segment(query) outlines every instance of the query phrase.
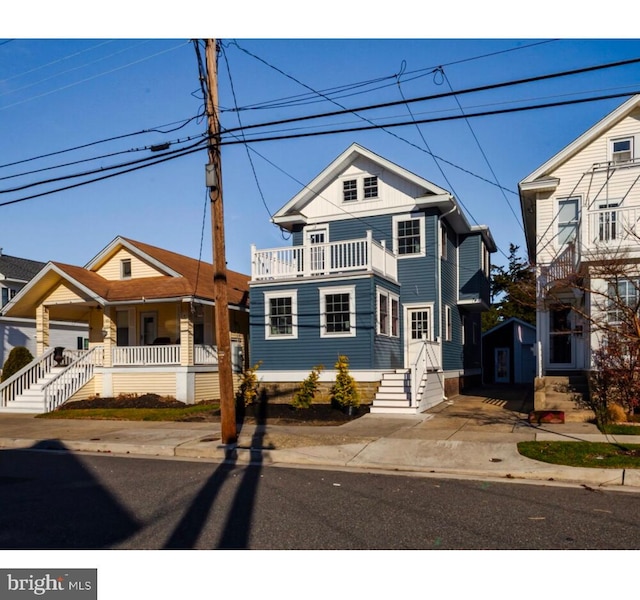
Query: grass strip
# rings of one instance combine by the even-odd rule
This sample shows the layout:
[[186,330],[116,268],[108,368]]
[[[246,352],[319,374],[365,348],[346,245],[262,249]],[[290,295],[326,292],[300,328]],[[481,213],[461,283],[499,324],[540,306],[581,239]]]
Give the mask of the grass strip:
[[542,442],[528,441],[517,443],[518,451],[522,456],[547,463],[577,467],[606,468],[640,468],[640,444],[622,444],[598,442]]
[[78,419],[111,420],[152,421],[196,421],[200,417],[210,414],[219,415],[219,406],[210,404],[196,404],[178,408],[112,408],[70,409],[57,410],[49,413],[38,415],[39,418],[52,419]]

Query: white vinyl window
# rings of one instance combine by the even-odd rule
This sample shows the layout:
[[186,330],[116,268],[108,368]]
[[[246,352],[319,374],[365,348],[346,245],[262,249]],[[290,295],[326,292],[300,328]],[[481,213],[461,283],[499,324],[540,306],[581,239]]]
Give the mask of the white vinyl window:
[[377,334],[393,337],[399,337],[399,297],[388,290],[381,288],[377,288]]
[[400,258],[406,258],[426,256],[425,224],[425,218],[421,215],[393,216],[393,239],[394,253]]
[[557,238],[559,247],[562,247],[576,240],[578,228],[579,206],[579,198],[574,197],[565,199],[558,200],[558,234]]
[[445,335],[444,339],[447,341],[452,341],[452,331],[453,327],[452,320],[452,310],[450,306],[446,304],[445,309],[445,325],[444,332],[445,330]]
[[355,286],[323,288],[319,289],[320,303],[320,333],[321,337],[352,337],[356,335],[355,314],[356,314],[355,295]]
[[377,175],[369,175],[365,176],[361,175],[356,177],[352,177],[342,180],[342,202],[349,203],[365,200],[376,200],[379,196],[379,181]]
[[611,140],[611,161],[616,164],[625,163],[632,161],[634,157],[633,154],[634,150],[633,145],[633,138],[629,137],[630,138],[620,138]]
[[264,296],[265,300],[265,339],[297,339],[297,291],[279,291],[277,292],[265,292]]

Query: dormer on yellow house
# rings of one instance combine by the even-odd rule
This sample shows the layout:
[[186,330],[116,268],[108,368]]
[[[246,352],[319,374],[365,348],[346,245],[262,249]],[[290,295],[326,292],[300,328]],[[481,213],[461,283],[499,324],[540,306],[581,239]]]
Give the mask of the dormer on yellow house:
[[[189,403],[220,398],[215,333],[213,268],[211,264],[123,237],[117,237],[83,268],[50,261],[2,310],[2,316],[36,318],[37,357],[30,366],[0,385],[0,411],[47,412],[67,401],[97,396],[110,397],[125,394],[155,393]],[[249,325],[248,276],[229,270],[227,276],[233,370],[239,375],[244,369]],[[87,322],[89,329],[88,346],[82,350],[50,347],[49,321]]]

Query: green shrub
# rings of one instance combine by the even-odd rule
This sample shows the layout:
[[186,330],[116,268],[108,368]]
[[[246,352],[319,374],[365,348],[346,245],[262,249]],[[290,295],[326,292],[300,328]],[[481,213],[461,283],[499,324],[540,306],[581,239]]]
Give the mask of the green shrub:
[[254,403],[258,395],[258,383],[257,371],[263,361],[258,361],[254,366],[247,369],[243,372],[241,382],[238,390],[236,394],[236,398],[237,402],[248,406]]
[[21,346],[17,346],[11,350],[3,367],[0,382],[3,382],[29,364],[34,358],[29,350],[25,347]]
[[358,407],[360,404],[360,393],[356,382],[349,372],[349,366],[348,357],[340,355],[335,365],[337,371],[336,380],[331,390],[331,395],[332,401],[342,407]]
[[313,402],[316,393],[318,389],[319,374],[324,368],[321,364],[313,368],[307,378],[302,383],[300,387],[295,393],[291,404],[297,409],[309,408]]

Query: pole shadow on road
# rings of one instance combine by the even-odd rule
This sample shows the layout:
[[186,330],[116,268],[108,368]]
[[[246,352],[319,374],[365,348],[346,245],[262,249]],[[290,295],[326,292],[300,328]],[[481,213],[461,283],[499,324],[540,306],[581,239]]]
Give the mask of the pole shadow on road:
[[[255,431],[251,441],[251,464],[244,469],[242,477],[224,524],[216,549],[248,549],[257,489],[261,475],[263,459],[262,454],[262,443],[265,433],[267,401],[263,396],[259,402]],[[165,544],[163,549],[188,549],[195,548],[199,537],[209,518],[217,498],[225,484],[238,468],[236,447],[228,447],[226,460],[218,466],[199,492]],[[238,425],[241,430],[242,420]]]

